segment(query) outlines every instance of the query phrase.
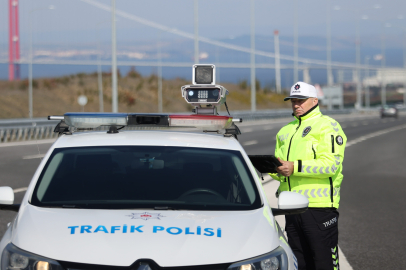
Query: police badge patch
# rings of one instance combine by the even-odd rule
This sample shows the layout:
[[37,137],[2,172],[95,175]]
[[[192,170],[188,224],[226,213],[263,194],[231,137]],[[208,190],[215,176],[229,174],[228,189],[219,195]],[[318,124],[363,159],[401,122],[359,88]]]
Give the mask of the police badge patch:
[[337,136],[336,137],[336,142],[338,145],[342,145],[343,143],[343,138],[339,135]]
[[311,130],[311,126],[306,127],[303,131],[302,136],[303,137],[305,137]]

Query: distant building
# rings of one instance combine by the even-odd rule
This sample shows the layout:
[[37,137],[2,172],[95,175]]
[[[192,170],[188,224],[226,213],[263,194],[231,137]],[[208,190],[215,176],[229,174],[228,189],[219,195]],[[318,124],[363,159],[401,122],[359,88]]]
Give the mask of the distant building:
[[380,86],[383,80],[385,81],[386,85],[390,84],[401,85],[405,85],[406,83],[406,69],[396,68],[388,68],[384,70],[379,70],[377,71],[375,76],[368,77],[364,78],[362,82],[364,87],[376,87]]

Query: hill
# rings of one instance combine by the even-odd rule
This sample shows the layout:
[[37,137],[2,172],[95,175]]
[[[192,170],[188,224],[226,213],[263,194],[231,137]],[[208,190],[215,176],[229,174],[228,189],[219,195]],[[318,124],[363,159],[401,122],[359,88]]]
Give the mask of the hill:
[[[77,102],[79,95],[86,95],[89,103],[83,109],[87,112],[99,112],[99,99],[97,79],[97,74],[79,73],[67,76],[51,78],[41,78],[33,80],[33,117],[45,117],[49,115],[61,115],[66,112],[81,111],[81,107]],[[155,74],[144,77],[133,68],[124,76],[119,75],[118,86],[119,112],[135,112],[156,113],[158,109],[158,78]],[[0,118],[28,118],[28,80],[10,82],[0,79]],[[180,87],[191,82],[178,78],[170,80],[163,80],[163,112],[191,112],[192,106],[187,104],[181,96]],[[230,110],[250,110],[250,87],[246,80],[237,84],[225,83],[221,84],[228,89],[230,93],[227,98],[227,103]],[[265,109],[286,108],[291,105],[282,101],[286,94],[278,95],[265,88],[261,88],[260,83],[257,81],[257,109]],[[104,112],[111,112],[111,74],[103,72],[103,82]],[[220,110],[225,110],[223,105]]]

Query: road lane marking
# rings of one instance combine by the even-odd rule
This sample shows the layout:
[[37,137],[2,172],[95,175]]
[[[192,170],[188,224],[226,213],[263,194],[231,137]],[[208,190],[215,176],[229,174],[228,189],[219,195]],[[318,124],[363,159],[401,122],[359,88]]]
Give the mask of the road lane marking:
[[253,131],[253,129],[251,128],[244,128],[246,129],[242,128],[242,133],[248,133]]
[[390,132],[400,130],[406,128],[406,125],[402,125],[386,129],[368,134],[369,135],[362,136],[356,139],[347,142],[346,147],[348,147],[363,141],[368,139],[376,137]]
[[364,122],[361,124],[365,125],[368,125],[368,122]]
[[270,130],[273,128],[270,126],[265,126],[264,125],[263,130]]
[[28,187],[21,187],[23,188],[18,188],[13,190],[15,194],[16,193],[23,192],[27,190]]
[[251,140],[253,141],[248,141],[243,143],[244,146],[246,146],[258,144],[258,141],[256,140]]
[[353,269],[349,263],[346,257],[340,247],[341,246],[338,246],[339,252],[339,256],[338,254],[339,260],[339,269],[344,270],[353,270]]
[[42,158],[47,154],[36,154],[38,155],[33,155],[23,156],[22,159],[31,159]]
[[358,123],[354,123],[350,125],[353,127],[357,127],[358,125]]

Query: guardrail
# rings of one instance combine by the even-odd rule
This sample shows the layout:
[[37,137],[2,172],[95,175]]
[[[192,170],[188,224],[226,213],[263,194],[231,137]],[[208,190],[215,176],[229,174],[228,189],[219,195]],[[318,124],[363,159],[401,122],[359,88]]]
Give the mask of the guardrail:
[[[53,132],[56,125],[59,121],[50,121],[45,118],[37,118],[33,119],[10,119],[0,120],[0,143],[35,140],[56,138],[57,134]],[[253,121],[270,119],[287,117],[291,117],[292,111],[289,109],[282,109],[280,110],[265,110],[253,112],[249,111],[233,111],[232,116],[236,118],[241,118],[245,121]],[[357,111],[351,109],[347,109],[343,110],[332,110],[330,111],[322,110],[323,113],[328,115],[337,114],[349,114]],[[225,115],[228,113],[221,111],[220,115]]]
[[[292,110],[290,109],[283,109],[281,110],[265,110],[253,112],[249,111],[233,111],[232,116],[236,118],[242,118],[244,122],[249,121],[253,121],[270,119],[277,118],[285,118],[292,117]],[[326,110],[322,110],[323,114],[329,115],[338,114],[349,114],[355,112],[355,110],[351,109],[345,109],[341,110],[332,110],[328,111]],[[227,114],[222,111],[221,113],[222,115],[226,115]]]
[[5,143],[9,142],[22,141],[36,140],[56,138],[57,134],[53,132],[56,125],[47,125],[49,126],[21,127],[14,127],[0,128],[0,143]]

